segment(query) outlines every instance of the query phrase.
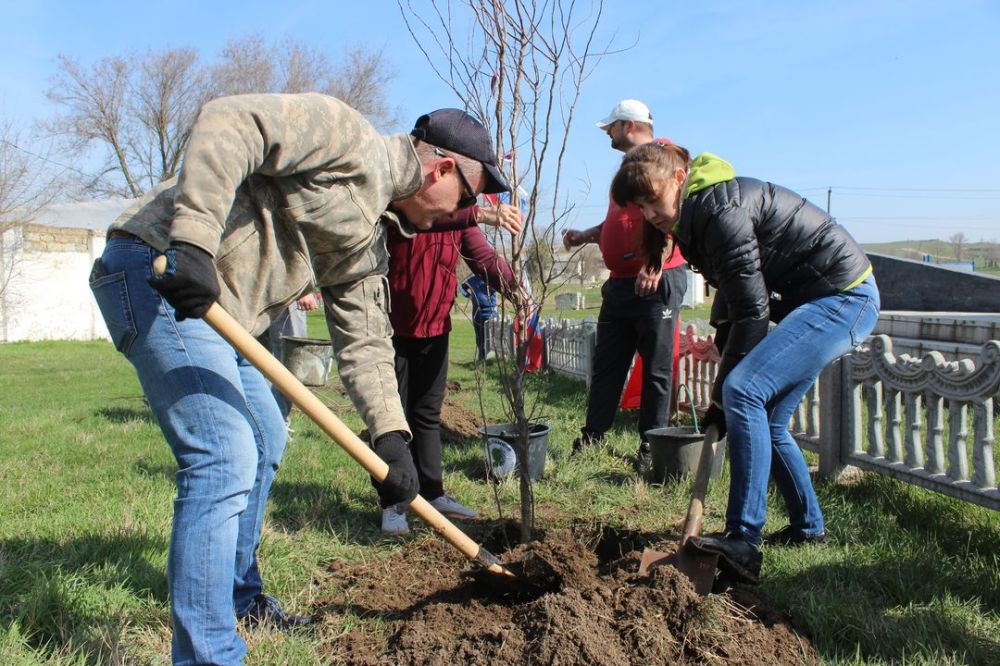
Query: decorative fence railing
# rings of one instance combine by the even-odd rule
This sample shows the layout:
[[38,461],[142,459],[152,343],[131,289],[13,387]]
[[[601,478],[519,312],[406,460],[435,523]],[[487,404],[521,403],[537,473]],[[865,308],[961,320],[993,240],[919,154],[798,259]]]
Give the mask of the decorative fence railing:
[[993,340],[982,345],[978,357],[948,362],[940,352],[929,352],[921,358],[894,354],[889,336],[879,335],[871,339],[869,346],[838,362],[840,376],[832,379],[840,385],[839,415],[846,435],[840,438],[839,462],[873,470],[959,498],[1000,510],[1000,492],[997,488],[994,426],[996,417],[995,402],[1000,386],[1000,342]]
[[589,321],[576,322],[563,319],[557,323],[550,319],[545,322],[543,329],[545,338],[546,360],[547,367],[557,372],[584,379],[589,386],[596,342],[596,323]]
[[[990,340],[978,347],[964,346],[963,357],[950,360],[940,351],[924,351],[919,355],[893,352],[893,341],[888,335],[876,335],[855,351],[827,367],[795,412],[789,428],[802,448],[818,453],[820,476],[834,477],[848,465],[869,470],[1000,511],[1000,494],[996,479],[997,455],[995,448],[996,399],[1000,393],[1000,341]],[[596,323],[553,320],[543,322],[547,367],[555,371],[589,380],[596,338]],[[694,405],[700,409],[707,408],[720,357],[710,336],[700,337],[691,325],[680,336],[678,383],[686,385]],[[508,323],[497,321],[490,326],[492,340],[504,340],[507,352],[513,349],[513,329]],[[912,349],[912,340],[902,343]]]

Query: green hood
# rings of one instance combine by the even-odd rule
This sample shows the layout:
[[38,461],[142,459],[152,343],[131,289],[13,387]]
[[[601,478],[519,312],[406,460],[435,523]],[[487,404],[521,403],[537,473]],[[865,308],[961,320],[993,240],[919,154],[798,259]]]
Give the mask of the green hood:
[[684,193],[684,200],[696,192],[703,190],[715,184],[729,180],[735,177],[735,172],[731,164],[719,157],[711,153],[705,152],[696,157],[690,164],[688,178]]

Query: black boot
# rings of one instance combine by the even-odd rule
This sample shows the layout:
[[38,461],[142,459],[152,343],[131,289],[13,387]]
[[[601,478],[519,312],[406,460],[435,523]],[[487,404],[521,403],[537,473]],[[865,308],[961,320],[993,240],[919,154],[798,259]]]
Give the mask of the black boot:
[[782,529],[764,538],[764,543],[768,545],[795,546],[824,543],[827,539],[825,532],[815,533],[808,533],[789,525]]
[[572,446],[571,456],[574,456],[581,452],[585,447],[600,443],[603,438],[603,435],[597,435],[581,429],[581,436],[574,439]]
[[651,444],[647,441],[641,440],[638,450],[635,465],[637,473],[641,476],[645,477],[653,470],[653,464],[651,452]]
[[748,541],[740,534],[736,532],[728,532],[720,535],[692,537],[686,542],[685,547],[688,551],[698,554],[719,555],[719,568],[737,582],[753,584],[758,584],[762,561],[762,554],[756,545]]
[[287,630],[311,624],[311,619],[307,617],[294,615],[284,611],[276,598],[266,594],[258,594],[248,610],[238,616],[238,620],[248,627],[254,627],[264,624],[269,624],[277,628]]

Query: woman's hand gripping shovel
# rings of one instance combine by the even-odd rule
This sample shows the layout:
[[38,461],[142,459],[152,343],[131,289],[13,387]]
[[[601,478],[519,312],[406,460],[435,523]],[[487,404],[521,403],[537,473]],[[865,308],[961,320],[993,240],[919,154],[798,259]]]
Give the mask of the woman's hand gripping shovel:
[[[213,303],[203,318],[214,330],[261,372],[304,413],[380,483],[388,475],[388,465],[380,458],[264,347],[217,303]],[[410,504],[410,509],[464,555],[490,573],[516,584],[518,579],[513,573],[501,565],[495,556],[475,542],[438,511],[427,501],[418,495]],[[161,255],[154,261],[153,270],[156,275],[163,275],[167,267],[166,257]]]
[[714,462],[719,436],[715,425],[707,427],[693,486],[692,495],[683,528],[680,544],[675,553],[666,553],[649,549],[644,550],[641,558],[639,570],[640,575],[646,575],[652,568],[665,565],[671,565],[689,578],[698,594],[705,597],[712,590],[718,563],[718,555],[699,555],[688,552],[684,547],[690,537],[699,535],[701,531],[705,499]]

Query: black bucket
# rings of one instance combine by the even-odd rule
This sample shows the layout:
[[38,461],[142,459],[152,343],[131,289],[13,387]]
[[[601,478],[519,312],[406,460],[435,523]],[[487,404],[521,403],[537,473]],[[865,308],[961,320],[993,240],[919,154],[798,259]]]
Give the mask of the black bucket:
[[[528,476],[533,482],[541,479],[544,474],[547,450],[547,442],[549,433],[551,429],[549,425],[538,423],[529,424],[528,459]],[[504,441],[515,451],[518,438],[518,432],[517,425],[513,423],[503,423],[499,424],[490,424],[480,428],[479,433],[489,438],[498,438]],[[486,463],[488,471],[492,468],[489,458]]]
[[664,483],[681,479],[694,473],[697,469],[704,438],[704,434],[694,427],[688,426],[655,428],[646,432],[645,437],[650,444],[651,449],[652,467],[648,479],[651,483]]

